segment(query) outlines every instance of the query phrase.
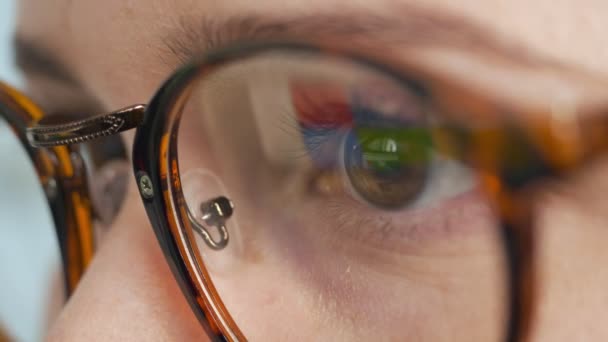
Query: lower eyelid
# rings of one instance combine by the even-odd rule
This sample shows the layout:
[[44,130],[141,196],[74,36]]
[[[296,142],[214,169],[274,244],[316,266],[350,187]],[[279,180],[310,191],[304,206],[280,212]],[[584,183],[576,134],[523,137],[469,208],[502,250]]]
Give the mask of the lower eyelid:
[[472,235],[489,231],[495,226],[494,216],[491,209],[486,203],[481,194],[476,189],[444,201],[433,207],[414,209],[406,209],[396,212],[388,212],[366,206],[353,199],[345,198],[333,200],[320,208],[323,219],[330,221],[335,225],[330,233],[332,239],[337,239],[341,242],[345,239],[358,244],[363,243],[383,251],[400,254],[407,253],[449,253],[452,246],[456,248],[459,240],[466,239]]

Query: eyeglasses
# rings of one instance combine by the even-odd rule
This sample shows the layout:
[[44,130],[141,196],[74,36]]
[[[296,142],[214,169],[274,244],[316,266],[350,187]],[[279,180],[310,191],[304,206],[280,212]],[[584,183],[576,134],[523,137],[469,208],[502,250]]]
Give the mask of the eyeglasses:
[[198,319],[212,338],[228,341],[306,339],[353,340],[525,340],[529,335],[547,247],[536,238],[545,198],[563,198],[559,192],[602,156],[608,145],[608,121],[602,111],[539,111],[509,108],[402,61],[348,47],[285,43],[241,44],[215,52],[176,71],[157,92],[150,103],[75,122],[48,124],[35,122],[43,115],[29,100],[4,85],[0,94],[1,112],[24,145],[37,168],[44,188],[54,179],[63,200],[52,201],[69,288],[73,288],[92,254],[90,204],[78,201],[89,194],[69,156],[76,151],[72,145],[109,136],[137,127],[132,153],[133,170],[148,217],[174,275]]

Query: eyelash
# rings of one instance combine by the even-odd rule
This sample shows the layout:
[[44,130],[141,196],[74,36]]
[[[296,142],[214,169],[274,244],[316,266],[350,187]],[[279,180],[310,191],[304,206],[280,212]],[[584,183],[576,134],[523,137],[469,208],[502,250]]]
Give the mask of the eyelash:
[[[352,206],[346,206],[344,201],[339,201],[333,200],[327,202],[327,212],[331,217],[335,217],[337,223],[336,227],[336,231],[340,233],[348,229],[351,233],[353,232],[352,227],[356,227],[355,236],[357,241],[367,241],[370,235],[370,232],[365,232],[362,227],[375,223],[374,226],[379,227],[384,227],[380,231],[384,232],[388,231],[392,232],[395,228],[391,220],[383,216],[373,217],[373,219],[368,216],[357,214],[358,211],[353,210]],[[387,239],[387,234],[382,234],[382,240]],[[389,229],[383,229],[387,227]]]
[[476,202],[465,199],[462,205],[466,206],[466,210],[460,207],[444,208],[444,213],[436,214],[426,210],[419,212],[415,209],[408,212],[398,212],[388,213],[379,209],[364,205],[351,198],[327,199],[320,208],[322,215],[330,220],[335,224],[333,232],[326,232],[324,236],[336,248],[340,248],[347,240],[358,244],[354,247],[360,249],[363,245],[372,248],[377,252],[385,253],[405,254],[439,239],[447,241],[453,237],[465,235],[475,232],[474,228],[454,229],[451,222],[472,220],[484,222],[489,220],[493,217],[491,209],[480,200]]
[[[341,138],[340,127],[335,125],[333,126],[320,127],[308,130],[299,123],[296,118],[295,122],[291,110],[286,109],[282,111],[281,119],[278,124],[280,130],[294,136],[292,137],[295,139],[303,139],[303,147],[289,152],[293,152],[293,157],[301,159],[306,158],[310,158],[314,161],[321,159],[320,149],[333,138]],[[312,140],[306,141],[304,138],[307,137]]]
[[323,233],[325,240],[335,248],[347,248],[353,244],[358,251],[362,248],[369,248],[375,253],[384,253],[407,254],[411,245],[429,238],[424,230],[420,229],[418,222],[401,224],[395,223],[395,218],[388,214],[372,207],[365,206],[353,199],[345,198],[341,199],[331,199],[324,202],[321,208],[323,217],[327,217],[334,225],[332,231]]

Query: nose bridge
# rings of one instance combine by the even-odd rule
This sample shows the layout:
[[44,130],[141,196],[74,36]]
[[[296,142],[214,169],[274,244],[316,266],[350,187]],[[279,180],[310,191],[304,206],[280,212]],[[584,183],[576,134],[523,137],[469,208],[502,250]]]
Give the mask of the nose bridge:
[[[111,339],[134,340],[147,336],[153,339],[157,336],[163,336],[170,340],[184,341],[197,340],[204,340],[205,334],[188,306],[172,276],[149,223],[132,176],[128,185],[128,191],[122,210],[112,223],[103,239],[99,249],[85,279],[79,284],[78,293],[64,310],[51,331],[49,341],[61,341],[70,336],[94,336],[99,340]],[[137,324],[133,324],[133,318],[137,319]],[[93,318],[91,312],[95,313]]]
[[537,294],[535,316],[533,320],[533,341],[599,341],[608,340],[608,332],[603,321],[608,313],[608,297],[604,288],[608,282],[608,273],[603,265],[608,264],[608,250],[605,246],[608,239],[608,206],[604,199],[608,186],[608,179],[604,176],[608,170],[608,160],[604,158],[562,181],[551,183],[543,186],[535,210],[536,249],[537,253],[535,261]]
[[82,144],[76,148],[78,157],[82,159],[82,164],[86,166],[86,184],[93,208],[95,219],[100,223],[102,227],[107,227],[115,217],[123,203],[127,184],[131,177],[132,172],[130,166],[127,156],[127,151],[120,135],[113,135]]

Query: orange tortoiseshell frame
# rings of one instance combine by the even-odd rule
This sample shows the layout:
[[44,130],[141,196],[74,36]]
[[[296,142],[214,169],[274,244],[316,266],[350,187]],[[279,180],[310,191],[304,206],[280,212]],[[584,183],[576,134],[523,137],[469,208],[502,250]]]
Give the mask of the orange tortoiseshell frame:
[[187,207],[182,193],[177,153],[177,137],[182,109],[195,83],[224,65],[272,51],[321,54],[354,61],[387,75],[424,98],[434,113],[440,113],[441,122],[432,128],[437,148],[479,171],[482,176],[482,185],[502,218],[501,230],[508,263],[510,305],[505,340],[510,342],[523,341],[528,338],[533,311],[534,285],[534,248],[529,185],[540,179],[561,177],[608,151],[608,115],[572,115],[570,129],[579,131],[575,139],[555,127],[554,116],[512,110],[487,101],[484,97],[404,63],[384,50],[372,53],[378,49],[359,47],[351,42],[328,42],[316,44],[274,42],[239,44],[211,53],[179,70],[160,88],[140,119],[138,106],[74,124],[32,127],[30,134],[48,143],[66,144],[93,139],[95,135],[112,134],[137,126],[132,156],[135,175],[148,216],[171,269],[194,312],[213,340],[244,341],[244,337],[223,304],[198,251],[194,246],[193,230],[187,218]]
[[1,325],[0,327],[0,342],[9,342],[11,341],[7,334],[4,331],[3,327]]
[[92,213],[86,185],[85,172],[78,155],[74,153],[70,147],[60,146],[47,149],[37,149],[30,147],[26,135],[26,128],[42,118],[42,111],[29,100],[14,89],[0,82],[0,117],[6,121],[27,151],[38,175],[40,183],[44,190],[54,219],[64,271],[64,279],[66,295],[71,295],[92,257],[94,250],[94,242],[92,226]]

